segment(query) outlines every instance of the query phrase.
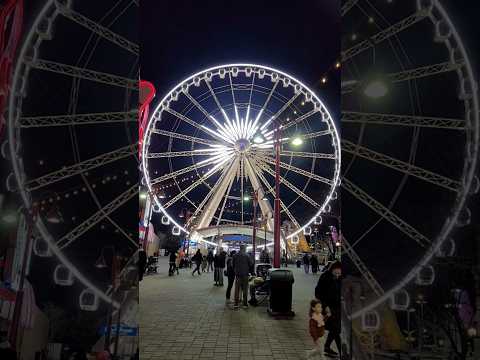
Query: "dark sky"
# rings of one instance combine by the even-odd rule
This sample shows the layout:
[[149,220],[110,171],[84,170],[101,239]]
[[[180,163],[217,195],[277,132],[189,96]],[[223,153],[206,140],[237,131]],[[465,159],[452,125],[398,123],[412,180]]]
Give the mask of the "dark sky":
[[248,62],[268,65],[291,74],[308,84],[313,86],[338,58],[340,43],[339,39],[340,23],[338,0],[299,2],[277,2],[263,1],[243,1],[239,2],[217,1],[166,1],[144,0],[141,7],[142,77],[153,82],[157,89],[158,97],[181,79],[203,68],[233,62]]

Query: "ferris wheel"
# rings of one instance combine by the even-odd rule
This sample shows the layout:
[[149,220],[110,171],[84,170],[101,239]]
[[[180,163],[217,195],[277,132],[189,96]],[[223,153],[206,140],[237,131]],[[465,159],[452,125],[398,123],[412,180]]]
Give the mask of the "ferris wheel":
[[[273,151],[275,140],[281,143],[280,159],[281,211],[294,225],[293,231],[283,236],[282,246],[285,247],[285,239],[295,243],[301,233],[311,234],[311,224],[320,222],[322,214],[330,211],[330,202],[336,199],[340,173],[340,144],[336,125],[327,108],[314,92],[293,76],[266,66],[251,64],[228,64],[203,70],[181,81],[163,97],[152,114],[146,130],[142,153],[142,166],[144,181],[155,200],[154,210],[162,215],[162,223],[172,225],[173,234],[187,233],[192,238],[201,242],[218,245],[205,240],[221,228],[223,233],[250,234],[252,220],[252,200],[256,200],[269,231],[273,230],[273,204],[275,177],[275,159]],[[192,213],[188,221],[181,217],[183,208],[190,208]]]
[[[479,140],[479,111],[477,85],[470,61],[461,38],[440,1],[416,1],[406,2],[349,0],[342,2],[341,10],[343,29],[341,58],[342,66],[342,171],[343,245],[346,257],[359,270],[373,295],[369,301],[352,312],[351,318],[367,316],[378,306],[390,300],[409,298],[404,287],[413,281],[421,285],[431,284],[435,278],[435,269],[430,263],[432,258],[446,252],[453,253],[456,241],[451,235],[455,227],[468,225],[471,215],[466,203],[467,198],[478,191],[479,183],[476,171]],[[362,216],[350,216],[361,212]]]
[[[12,191],[18,192],[26,209],[38,211],[32,252],[38,257],[55,257],[58,263],[51,277],[57,285],[68,286],[74,294],[78,292],[80,309],[95,311],[101,300],[111,303],[110,288],[91,279],[97,257],[105,255],[97,243],[98,238],[114,244],[117,249],[130,249],[130,256],[137,247],[138,222],[128,222],[128,215],[136,211],[137,205],[138,183],[136,138],[138,115],[136,109],[138,102],[138,64],[139,46],[131,39],[135,39],[134,28],[121,25],[135,17],[139,1],[103,1],[93,6],[80,2],[48,0],[44,2],[25,38],[19,54],[13,76],[8,108],[8,139],[2,146],[2,154],[11,161],[13,172],[7,177],[7,187]],[[105,59],[114,56],[119,60],[105,70]]]

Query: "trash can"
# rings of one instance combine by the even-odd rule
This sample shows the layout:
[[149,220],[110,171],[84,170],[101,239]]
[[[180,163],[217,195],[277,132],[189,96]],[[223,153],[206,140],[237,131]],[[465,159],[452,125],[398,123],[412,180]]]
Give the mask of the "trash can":
[[271,316],[294,316],[295,314],[292,310],[292,286],[294,282],[294,279],[292,271],[285,269],[270,269],[269,272],[270,289],[269,306],[268,311]]

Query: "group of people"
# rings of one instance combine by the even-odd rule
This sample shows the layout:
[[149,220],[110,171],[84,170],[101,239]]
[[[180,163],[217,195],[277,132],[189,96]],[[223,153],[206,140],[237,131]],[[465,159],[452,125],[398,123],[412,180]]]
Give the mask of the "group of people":
[[210,272],[211,269],[214,273],[214,286],[223,286],[224,274],[224,270],[226,266],[227,254],[221,247],[219,251],[214,255],[212,250],[209,251],[207,255],[203,255],[199,248],[192,258],[192,262],[194,263],[195,267],[192,273],[193,277],[197,272],[199,276],[203,272]]
[[228,255],[221,247],[215,256],[211,250],[206,256],[201,253],[199,248],[192,259],[195,265],[192,276],[196,273],[201,276],[201,269],[202,263],[207,262],[206,268],[208,273],[212,269],[214,273],[214,286],[224,286],[224,275],[227,278],[226,303],[231,305],[231,294],[233,286],[235,285],[234,294],[233,308],[238,310],[240,301],[240,295],[242,295],[242,306],[248,309],[248,291],[249,277],[254,271],[254,263],[250,256],[246,252],[246,246],[241,244],[239,252],[233,251]]
[[316,255],[314,254],[313,253],[310,257],[308,254],[304,254],[301,261],[299,258],[297,261],[297,267],[300,267],[303,262],[303,264],[305,273],[308,274],[310,271],[310,267],[312,272],[314,274],[316,274],[319,270],[319,266],[320,264],[318,259]]

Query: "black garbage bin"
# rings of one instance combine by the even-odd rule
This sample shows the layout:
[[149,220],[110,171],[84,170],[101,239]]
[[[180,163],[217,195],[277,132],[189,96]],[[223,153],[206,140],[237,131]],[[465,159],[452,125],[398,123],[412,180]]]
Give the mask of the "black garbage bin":
[[285,269],[270,269],[269,272],[270,290],[269,305],[268,312],[273,316],[294,316],[295,314],[292,310],[292,286],[294,282],[294,279],[292,271]]

